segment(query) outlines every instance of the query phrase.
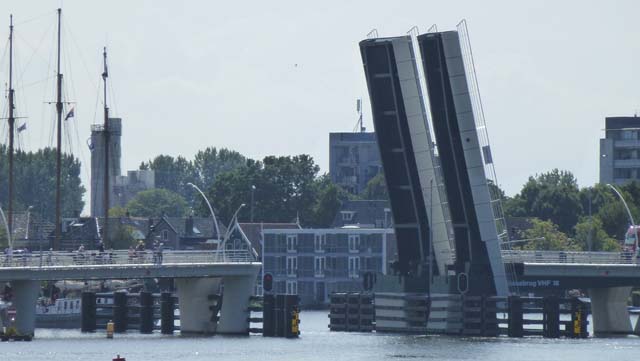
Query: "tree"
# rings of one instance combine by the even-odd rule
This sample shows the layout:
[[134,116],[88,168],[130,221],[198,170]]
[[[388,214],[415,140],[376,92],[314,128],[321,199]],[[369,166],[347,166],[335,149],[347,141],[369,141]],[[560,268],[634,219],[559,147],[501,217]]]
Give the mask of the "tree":
[[550,221],[533,218],[531,221],[532,227],[524,231],[524,239],[529,239],[530,241],[523,245],[522,248],[528,250],[549,250],[562,251],[579,250],[579,246],[575,244],[568,238],[566,234],[560,231],[557,225]]
[[116,223],[112,231],[108,233],[108,240],[107,244],[114,249],[127,249],[131,246],[134,246],[135,241],[134,236],[135,229],[131,226],[126,224]]
[[343,202],[349,199],[352,195],[339,186],[333,183],[328,175],[324,175],[316,180],[317,187],[316,196],[316,201],[313,208],[313,217],[309,222],[311,226],[322,228],[330,227],[333,222],[335,216],[341,208]]
[[540,174],[535,177],[530,177],[520,193],[515,198],[514,203],[507,208],[511,215],[535,217],[545,220],[549,220],[558,225],[560,231],[569,234],[573,232],[574,227],[582,213],[582,207],[578,185],[576,180],[572,173],[565,171],[561,171],[555,169],[549,172]]
[[389,197],[386,184],[386,181],[382,172],[380,172],[368,181],[364,189],[361,193],[359,198],[366,200],[389,200]]
[[224,148],[218,149],[214,147],[207,147],[206,149],[198,152],[195,156],[193,163],[195,171],[198,176],[198,185],[202,186],[205,189],[210,187],[213,183],[218,175],[234,170],[245,165],[246,159],[243,155],[235,151]]
[[[602,222],[603,228],[610,237],[620,240],[624,238],[627,230],[631,223],[625,208],[621,201],[617,200],[617,201],[608,203],[602,206],[597,212],[597,216]],[[634,219],[638,219],[638,210],[633,204],[629,204],[630,209]]]
[[165,215],[172,217],[181,217],[186,213],[187,207],[186,201],[180,195],[165,189],[158,188],[139,192],[132,200],[127,203],[126,207],[132,216],[139,217],[160,217]]
[[590,219],[587,217],[583,217],[575,227],[575,240],[577,245],[584,251],[606,251],[619,250],[619,243],[610,237],[603,228],[603,224],[599,217],[595,216]]
[[[30,206],[44,218],[50,221],[55,221],[56,153],[55,149],[45,148],[34,152],[17,151],[15,155],[14,182],[14,211],[23,212]],[[84,207],[83,197],[85,190],[81,183],[80,177],[81,165],[78,159],[68,154],[62,154],[61,205],[62,217],[76,216]],[[5,207],[8,202],[8,155],[7,148],[3,144],[0,148],[0,204]]]
[[[254,197],[254,219],[266,222],[290,222],[298,217],[304,223],[313,224],[317,223],[316,216],[321,209],[324,213],[331,203],[331,191],[324,190],[323,207],[317,204],[319,194],[326,186],[327,179],[318,176],[319,168],[311,157],[306,154],[296,156],[268,156],[261,161],[247,160],[244,166],[239,167],[234,170],[218,175],[212,185],[207,191],[208,196],[222,219],[229,219],[237,208],[244,202],[250,209],[252,186],[255,186]],[[242,220],[248,220],[249,212],[243,211],[238,218]],[[204,203],[199,208],[200,214],[205,212]],[[326,222],[327,215],[323,213],[321,222]]]
[[192,162],[183,157],[179,156],[175,158],[167,155],[159,155],[149,162],[140,164],[140,169],[150,169],[154,171],[155,175],[155,184],[157,188],[162,188],[181,195],[184,199],[192,200],[195,196],[192,189],[187,186],[187,183],[198,183],[198,176],[195,168]]

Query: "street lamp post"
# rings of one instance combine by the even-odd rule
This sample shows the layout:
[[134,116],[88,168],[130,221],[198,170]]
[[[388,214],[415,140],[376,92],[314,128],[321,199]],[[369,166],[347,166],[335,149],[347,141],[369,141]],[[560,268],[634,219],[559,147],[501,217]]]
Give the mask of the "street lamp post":
[[192,183],[188,183],[186,184],[194,188],[204,199],[210,211],[211,215],[213,219],[213,223],[216,233],[217,238],[220,239],[220,233],[218,224],[217,219],[214,212],[212,207],[206,196],[202,190],[194,184]]
[[626,202],[622,195],[613,185],[609,184],[606,185],[611,188],[621,200],[625,208],[630,221],[634,234],[635,250],[637,253],[638,249],[638,236],[634,219]]
[[223,250],[226,251],[226,244],[228,241],[231,234],[232,227],[237,218],[237,216],[241,209],[247,205],[243,202],[237,209],[234,213],[230,220],[229,224],[227,228],[225,236],[223,240]]
[[9,230],[8,224],[4,212],[3,213],[1,206],[0,208],[0,215],[4,224],[5,228],[7,232],[7,237],[9,248],[10,255],[13,249],[13,245],[11,232]]
[[250,216],[250,222],[253,223],[254,221],[254,193],[256,189],[255,185],[252,185],[251,188],[251,197]]

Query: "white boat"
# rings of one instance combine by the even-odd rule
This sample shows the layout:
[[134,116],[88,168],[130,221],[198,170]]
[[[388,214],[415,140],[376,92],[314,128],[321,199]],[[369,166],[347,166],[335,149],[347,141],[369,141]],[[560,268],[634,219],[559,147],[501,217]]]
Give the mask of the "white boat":
[[81,298],[59,298],[53,303],[47,303],[49,299],[47,298],[40,298],[36,307],[36,328],[80,328],[81,324]]

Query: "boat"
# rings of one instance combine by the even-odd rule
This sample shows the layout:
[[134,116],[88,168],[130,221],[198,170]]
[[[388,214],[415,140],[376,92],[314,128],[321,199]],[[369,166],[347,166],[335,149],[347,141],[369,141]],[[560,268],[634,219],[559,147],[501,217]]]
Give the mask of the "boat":
[[77,298],[57,298],[54,303],[50,303],[50,298],[39,298],[36,308],[36,328],[50,328],[73,329],[81,328],[81,299]]

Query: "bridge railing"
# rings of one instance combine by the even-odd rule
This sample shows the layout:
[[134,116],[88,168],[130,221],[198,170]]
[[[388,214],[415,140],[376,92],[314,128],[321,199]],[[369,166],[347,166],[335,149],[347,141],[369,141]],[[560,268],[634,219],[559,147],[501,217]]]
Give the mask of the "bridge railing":
[[130,252],[126,249],[101,252],[95,251],[54,252],[48,251],[28,253],[20,252],[9,254],[0,254],[0,268],[15,267],[31,268],[106,265],[146,265],[179,264],[253,262],[256,260],[248,250],[186,251],[165,251],[161,253],[156,251],[144,251]]
[[585,264],[638,264],[640,261],[632,252],[591,252],[569,251],[546,251],[524,250],[502,250],[502,257],[504,262],[517,263],[523,262],[532,263],[562,263]]

